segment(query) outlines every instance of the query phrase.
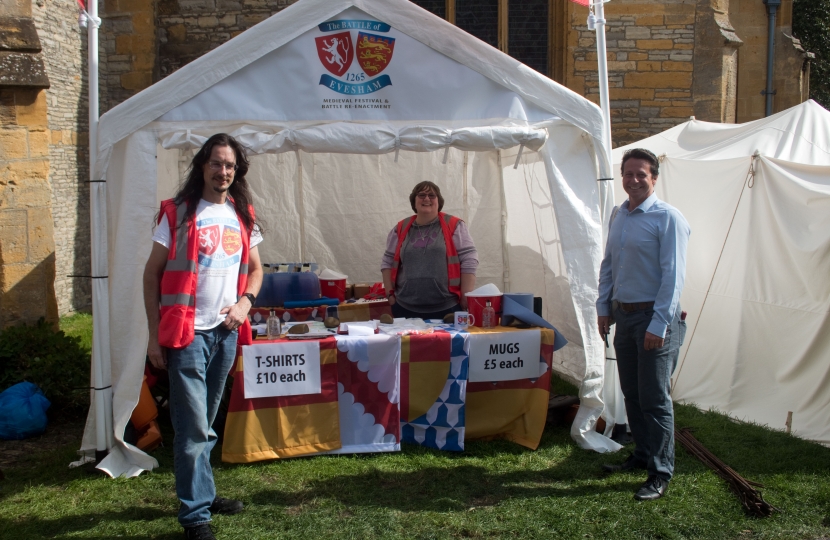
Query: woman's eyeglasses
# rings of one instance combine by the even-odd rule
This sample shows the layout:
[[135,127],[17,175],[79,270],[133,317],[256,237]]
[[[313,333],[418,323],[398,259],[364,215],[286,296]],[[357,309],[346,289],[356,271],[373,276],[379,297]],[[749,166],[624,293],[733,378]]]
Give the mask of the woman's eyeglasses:
[[211,170],[218,171],[225,169],[236,171],[238,170],[238,165],[234,164],[215,161],[208,161],[208,165]]
[[417,195],[417,199],[424,200],[428,198],[431,200],[437,199],[437,195],[434,193],[420,193]]

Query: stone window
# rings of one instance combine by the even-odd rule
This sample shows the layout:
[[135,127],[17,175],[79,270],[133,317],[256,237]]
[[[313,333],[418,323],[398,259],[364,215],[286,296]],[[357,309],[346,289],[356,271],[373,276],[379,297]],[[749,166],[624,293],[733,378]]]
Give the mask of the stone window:
[[550,35],[551,17],[553,0],[410,0],[417,5],[450,22],[494,47],[498,48],[530,67],[550,77],[553,71],[551,57],[552,41]]

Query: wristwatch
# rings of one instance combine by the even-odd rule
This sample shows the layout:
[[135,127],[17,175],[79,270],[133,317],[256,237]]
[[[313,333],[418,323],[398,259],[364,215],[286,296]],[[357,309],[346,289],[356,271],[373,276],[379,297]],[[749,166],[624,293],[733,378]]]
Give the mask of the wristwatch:
[[241,295],[240,298],[241,300],[241,297],[247,297],[249,300],[252,306],[253,306],[256,300],[256,296],[252,293],[246,292]]

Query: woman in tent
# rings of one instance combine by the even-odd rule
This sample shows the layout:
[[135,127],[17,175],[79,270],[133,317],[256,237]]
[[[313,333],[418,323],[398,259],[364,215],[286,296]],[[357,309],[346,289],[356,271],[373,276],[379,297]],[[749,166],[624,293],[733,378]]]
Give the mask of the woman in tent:
[[415,186],[409,197],[412,209],[416,214],[399,222],[389,233],[381,268],[385,290],[395,317],[439,319],[450,313],[466,309],[467,304],[466,295],[475,287],[475,274],[478,264],[477,251],[465,223],[458,218],[441,212],[444,200],[437,185],[429,181],[423,181]]

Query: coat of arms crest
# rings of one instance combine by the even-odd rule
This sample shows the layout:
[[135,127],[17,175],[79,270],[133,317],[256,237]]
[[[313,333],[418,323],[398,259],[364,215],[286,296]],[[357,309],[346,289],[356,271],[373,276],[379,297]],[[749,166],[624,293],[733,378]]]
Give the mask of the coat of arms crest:
[[375,76],[382,72],[388,65],[391,60],[394,50],[395,38],[360,32],[358,36],[357,55],[358,62],[365,73],[371,77]]
[[319,58],[324,67],[334,75],[339,77],[346,73],[350,66],[354,55],[350,32],[349,31],[315,38]]

